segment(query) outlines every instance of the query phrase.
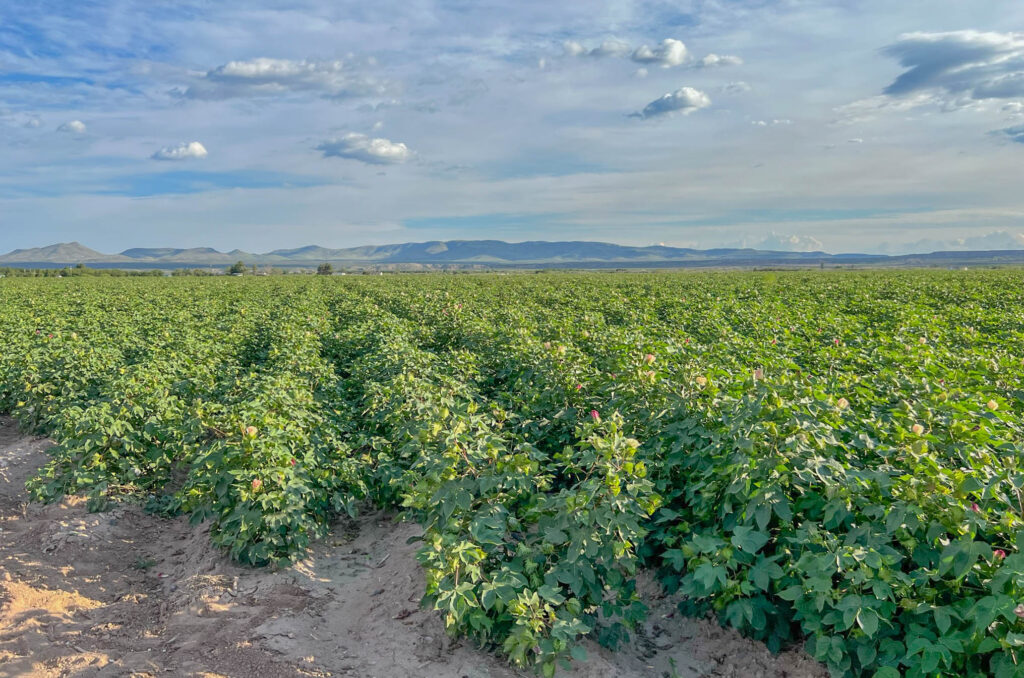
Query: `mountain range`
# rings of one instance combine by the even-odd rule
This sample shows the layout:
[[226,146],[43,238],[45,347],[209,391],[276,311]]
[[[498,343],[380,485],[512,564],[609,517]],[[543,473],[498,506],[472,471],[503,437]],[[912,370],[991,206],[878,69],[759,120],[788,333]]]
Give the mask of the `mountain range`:
[[515,243],[493,240],[452,240],[334,249],[312,246],[256,254],[239,250],[223,252],[210,248],[132,248],[117,254],[104,254],[74,242],[13,251],[0,257],[0,266],[45,267],[82,264],[107,268],[155,268],[222,267],[241,261],[251,265],[269,265],[286,268],[309,268],[325,262],[341,267],[410,268],[467,267],[502,268],[717,267],[852,265],[901,266],[1024,265],[1024,250],[963,251],[891,256],[872,254],[831,254],[823,252],[793,252],[737,248],[697,249],[660,246],[636,247],[599,242],[573,241],[558,242],[536,241]]

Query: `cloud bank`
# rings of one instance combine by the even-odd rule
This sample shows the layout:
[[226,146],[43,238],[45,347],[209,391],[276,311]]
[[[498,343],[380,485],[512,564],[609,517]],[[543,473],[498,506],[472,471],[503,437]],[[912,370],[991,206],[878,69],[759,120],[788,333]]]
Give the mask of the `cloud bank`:
[[298,93],[313,93],[332,98],[350,98],[384,94],[388,89],[387,84],[369,76],[361,70],[340,60],[322,61],[259,58],[246,61],[232,61],[208,71],[196,82],[185,91],[185,97],[195,99],[224,99],[240,97],[254,97],[277,96]]
[[739,65],[744,62],[740,57],[728,55],[709,54],[699,59],[693,57],[683,42],[677,39],[666,38],[659,45],[651,46],[644,44],[634,48],[627,42],[616,39],[606,40],[596,47],[588,48],[578,41],[571,40],[563,43],[564,52],[570,57],[593,57],[600,58],[607,57],[628,58],[635,63],[666,68],[684,66],[692,68],[709,68],[723,66]]
[[883,53],[897,60],[906,70],[884,89],[884,94],[891,96],[903,96],[926,91],[934,92],[954,100],[962,98],[976,100],[1024,97],[1024,33],[1005,33],[962,30],[946,32],[917,32],[904,34],[894,43],[883,48]]

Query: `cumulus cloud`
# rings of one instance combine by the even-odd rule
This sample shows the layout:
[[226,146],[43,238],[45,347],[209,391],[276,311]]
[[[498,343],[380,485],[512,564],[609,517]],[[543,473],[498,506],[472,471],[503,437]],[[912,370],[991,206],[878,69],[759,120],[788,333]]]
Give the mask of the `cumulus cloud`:
[[82,134],[87,130],[86,126],[81,120],[72,120],[62,124],[57,129],[58,131],[76,134]]
[[198,141],[185,142],[172,146],[162,148],[154,153],[150,158],[163,161],[179,161],[183,160],[205,158],[208,154],[207,149]]
[[336,157],[357,160],[365,163],[382,165],[389,164],[402,164],[412,157],[412,152],[405,143],[393,142],[384,138],[372,138],[363,134],[351,132],[339,138],[323,142],[315,149],[322,152],[325,157]]
[[326,97],[339,98],[369,96],[383,94],[389,89],[387,83],[379,81],[340,60],[319,61],[259,58],[246,61],[233,61],[208,71],[183,93],[186,97],[196,99],[222,99],[238,97],[275,96],[303,92],[318,93]]
[[726,66],[742,65],[743,61],[740,57],[731,55],[719,55],[712,53],[702,58],[696,62],[696,66],[702,68],[710,68]]
[[711,99],[703,92],[691,87],[682,87],[674,92],[668,93],[649,103],[642,111],[633,114],[633,116],[648,119],[676,112],[686,115],[711,105]]
[[743,60],[736,56],[709,54],[697,60],[691,55],[683,42],[677,39],[667,38],[654,47],[644,44],[633,49],[629,43],[615,39],[606,40],[596,47],[589,48],[577,41],[571,40],[563,43],[565,54],[571,57],[605,57],[628,58],[636,63],[667,68],[683,66],[690,68],[704,68],[742,64]]
[[631,51],[630,45],[623,41],[616,39],[610,39],[603,41],[600,45],[589,49],[585,47],[578,41],[567,41],[563,44],[565,51],[569,56],[590,57],[620,57],[628,55]]
[[630,58],[635,62],[639,63],[656,65],[667,68],[684,64],[688,59],[688,52],[684,43],[678,40],[669,38],[662,41],[661,45],[653,48],[646,45],[641,46],[634,50]]
[[883,92],[890,96],[901,96],[929,91],[942,93],[947,99],[958,100],[1006,99],[1024,97],[1024,33],[1005,33],[962,30],[947,32],[919,32],[904,34],[894,43],[884,48],[883,53],[897,60],[907,70],[898,76]]
[[754,248],[759,249],[777,251],[800,252],[811,252],[824,251],[824,245],[817,239],[812,236],[806,235],[784,235],[772,232],[767,237],[757,243]]

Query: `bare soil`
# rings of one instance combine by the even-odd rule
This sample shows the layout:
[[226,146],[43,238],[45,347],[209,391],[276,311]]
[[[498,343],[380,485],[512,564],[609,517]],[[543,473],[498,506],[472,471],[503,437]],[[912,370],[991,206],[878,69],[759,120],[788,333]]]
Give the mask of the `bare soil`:
[[[330,537],[314,547],[303,562],[279,571],[238,567],[210,546],[205,530],[182,519],[169,520],[149,515],[136,506],[121,506],[105,513],[88,513],[83,498],[72,497],[48,506],[29,503],[23,484],[45,460],[50,441],[20,435],[11,419],[0,418],[0,677],[43,678],[98,676],[230,678],[313,676],[472,678],[517,678],[534,674],[516,671],[499,657],[467,641],[449,639],[437,614],[418,607],[424,582],[408,540],[419,528],[381,512],[338,524]],[[653,613],[629,646],[613,653],[588,643],[588,660],[558,674],[570,678],[708,677],[737,678],[820,678],[828,674],[801,651],[772,656],[765,647],[707,620],[685,618],[675,612],[675,603],[647,581],[643,587]]]

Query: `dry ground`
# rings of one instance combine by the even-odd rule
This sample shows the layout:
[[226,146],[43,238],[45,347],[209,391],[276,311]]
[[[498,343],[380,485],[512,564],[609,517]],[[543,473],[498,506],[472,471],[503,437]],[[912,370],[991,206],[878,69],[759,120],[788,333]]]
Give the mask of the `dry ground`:
[[[91,515],[80,497],[46,506],[28,503],[23,483],[45,460],[48,441],[19,435],[11,419],[0,419],[0,677],[168,676],[271,678],[282,676],[352,676],[386,678],[510,678],[523,676],[497,657],[466,642],[448,639],[438,615],[418,608],[424,582],[407,541],[418,529],[384,514],[367,515],[352,523],[339,523],[331,537],[314,548],[303,563],[276,572],[238,567],[210,548],[204,529],[190,527],[185,519],[164,520],[131,505]],[[630,646],[614,654],[589,644],[589,660],[560,675],[570,678],[708,677],[737,678],[818,678],[826,675],[822,667],[797,651],[774,657],[763,647],[705,620],[686,619],[674,613],[674,604],[647,585],[652,615]]]

